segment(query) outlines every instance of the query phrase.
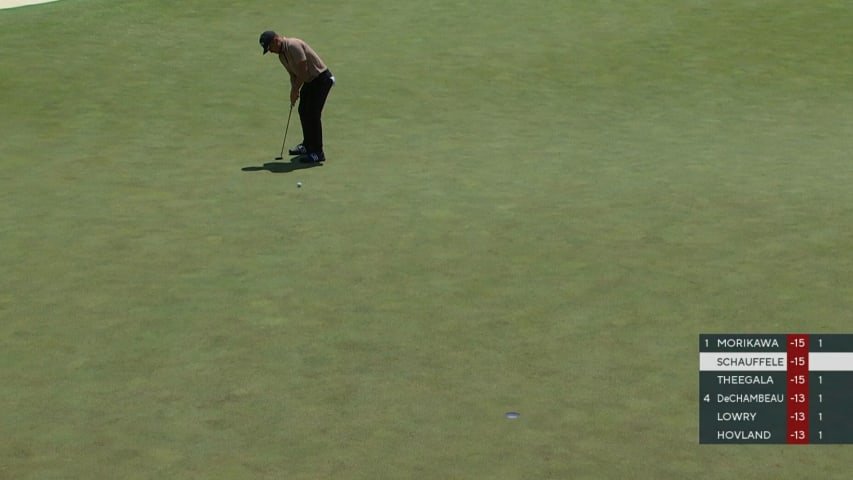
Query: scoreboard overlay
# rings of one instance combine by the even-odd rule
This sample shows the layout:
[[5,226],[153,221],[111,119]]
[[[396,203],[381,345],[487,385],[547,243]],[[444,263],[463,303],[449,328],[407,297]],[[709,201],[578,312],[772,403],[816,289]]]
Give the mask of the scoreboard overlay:
[[853,334],[699,334],[699,444],[853,444]]

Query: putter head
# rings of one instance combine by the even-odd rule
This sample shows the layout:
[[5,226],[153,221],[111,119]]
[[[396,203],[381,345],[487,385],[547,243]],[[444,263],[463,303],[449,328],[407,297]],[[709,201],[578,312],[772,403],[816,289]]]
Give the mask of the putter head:
[[275,157],[275,160],[282,160],[283,158],[282,156],[279,156]]

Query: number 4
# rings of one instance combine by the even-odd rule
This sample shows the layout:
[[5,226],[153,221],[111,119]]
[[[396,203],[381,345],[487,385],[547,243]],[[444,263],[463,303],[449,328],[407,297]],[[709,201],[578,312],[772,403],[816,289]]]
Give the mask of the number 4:
[[706,402],[710,402],[710,395],[708,394],[706,394],[703,400]]

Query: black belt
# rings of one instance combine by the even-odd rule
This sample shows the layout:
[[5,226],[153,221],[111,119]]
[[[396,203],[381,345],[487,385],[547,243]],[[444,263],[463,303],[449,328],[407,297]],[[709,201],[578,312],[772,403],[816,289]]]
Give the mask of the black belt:
[[315,81],[315,80],[322,79],[332,78],[332,75],[329,69],[326,69],[315,77],[315,78],[310,81],[305,83],[311,83]]

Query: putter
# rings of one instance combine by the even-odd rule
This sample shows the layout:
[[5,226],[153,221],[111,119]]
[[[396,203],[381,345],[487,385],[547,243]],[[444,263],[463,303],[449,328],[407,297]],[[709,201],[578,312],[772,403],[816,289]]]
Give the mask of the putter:
[[285,148],[287,133],[289,129],[289,125],[292,113],[293,108],[293,104],[291,104],[289,113],[285,132],[280,155],[274,159],[278,160],[282,160],[283,158],[283,153]]

